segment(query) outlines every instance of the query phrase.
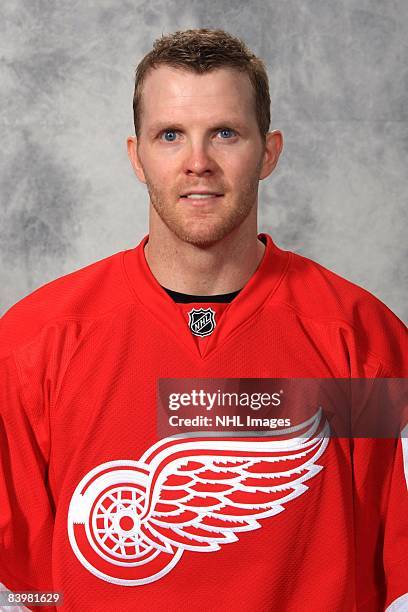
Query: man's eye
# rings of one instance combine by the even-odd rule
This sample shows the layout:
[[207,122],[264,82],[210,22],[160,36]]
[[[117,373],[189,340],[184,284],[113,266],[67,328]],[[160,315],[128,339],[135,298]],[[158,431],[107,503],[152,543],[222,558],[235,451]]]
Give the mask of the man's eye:
[[230,137],[235,135],[235,134],[234,130],[228,128],[224,128],[219,130],[219,133],[223,134],[222,138],[224,139],[228,139]]
[[[165,130],[160,134],[160,139],[166,142],[175,142],[177,135],[177,130]],[[229,128],[220,128],[217,133],[219,133],[222,135],[222,139],[229,139],[236,135],[235,131]]]
[[176,131],[174,130],[166,130],[162,133],[161,138],[162,139],[163,139],[167,142],[172,142],[175,140],[176,136]]

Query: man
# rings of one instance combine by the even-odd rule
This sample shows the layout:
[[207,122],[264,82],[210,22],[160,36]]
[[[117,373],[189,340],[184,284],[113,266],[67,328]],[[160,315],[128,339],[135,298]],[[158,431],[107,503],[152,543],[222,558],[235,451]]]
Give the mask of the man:
[[217,433],[158,435],[155,399],[162,397],[160,379],[178,380],[182,391],[190,379],[348,378],[405,377],[406,328],[376,297],[309,260],[278,248],[269,235],[257,234],[257,184],[272,173],[283,145],[280,131],[269,132],[269,92],[264,66],[241,41],[220,30],[201,29],[163,36],[137,67],[134,101],[135,136],[127,139],[129,157],[138,178],[146,184],[150,197],[149,233],[136,248],[124,251],[49,283],[15,305],[3,318],[1,332],[1,384],[0,577],[9,590],[60,591],[64,610],[149,610],[335,611],[399,609],[407,589],[407,488],[404,476],[402,440],[318,436],[318,420],[310,420],[306,437],[295,437],[296,428],[282,428],[280,437]]

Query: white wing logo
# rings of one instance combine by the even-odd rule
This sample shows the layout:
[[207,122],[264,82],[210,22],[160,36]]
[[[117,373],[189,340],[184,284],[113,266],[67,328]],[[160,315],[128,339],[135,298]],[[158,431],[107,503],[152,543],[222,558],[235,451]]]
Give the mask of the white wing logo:
[[320,409],[314,416],[300,425],[283,430],[262,432],[263,436],[235,435],[221,436],[218,432],[182,435],[162,439],[145,452],[139,461],[121,460],[104,463],[91,470],[79,483],[71,499],[68,515],[68,534],[73,551],[83,566],[100,579],[116,584],[128,586],[143,585],[160,579],[173,569],[185,551],[200,552],[215,552],[223,546],[237,541],[239,532],[255,530],[261,527],[259,520],[268,519],[283,511],[286,505],[309,489],[305,483],[323,468],[315,463],[325,450],[329,440],[329,427],[327,422],[322,423]]

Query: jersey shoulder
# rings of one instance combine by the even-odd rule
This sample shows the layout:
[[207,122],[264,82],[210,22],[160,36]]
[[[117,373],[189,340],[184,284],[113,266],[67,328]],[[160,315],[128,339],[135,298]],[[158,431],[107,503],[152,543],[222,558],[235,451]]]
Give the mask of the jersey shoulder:
[[293,252],[286,276],[276,292],[275,299],[284,304],[300,318],[311,320],[324,326],[336,327],[341,333],[353,335],[358,346],[364,351],[371,352],[386,364],[400,364],[405,361],[408,347],[408,331],[406,325],[379,299],[367,290],[332,271],[315,261]]
[[122,268],[123,250],[55,279],[41,286],[20,300],[7,310],[0,320],[0,358],[22,343],[27,342],[34,337],[45,327],[62,320],[89,321],[113,310],[121,304],[132,300],[132,295],[125,281]]
[[392,318],[397,319],[396,315],[379,299],[367,290],[311,259],[296,253],[291,253],[291,261],[285,278],[285,282],[281,284],[279,295],[280,299],[284,299],[293,307],[306,316],[333,319],[343,319],[351,323],[356,321],[357,315],[361,308],[366,308],[373,311],[381,311]]

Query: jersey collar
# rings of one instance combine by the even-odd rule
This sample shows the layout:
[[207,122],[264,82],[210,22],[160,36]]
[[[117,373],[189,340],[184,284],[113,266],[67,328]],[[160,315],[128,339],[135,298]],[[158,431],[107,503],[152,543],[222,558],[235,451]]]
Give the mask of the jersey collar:
[[202,354],[200,352],[178,306],[161,286],[152,273],[147,263],[144,252],[144,248],[149,238],[148,234],[143,238],[137,247],[123,252],[123,266],[127,281],[133,293],[137,299],[155,318],[159,324],[165,328],[190,351],[201,359],[206,359],[229,339],[251,323],[252,319],[262,308],[267,300],[271,298],[287,272],[292,254],[277,247],[270,236],[262,233],[258,235],[266,244],[264,255],[257,269],[237,296],[225,309]]

